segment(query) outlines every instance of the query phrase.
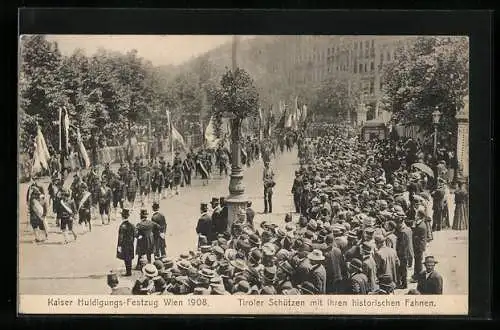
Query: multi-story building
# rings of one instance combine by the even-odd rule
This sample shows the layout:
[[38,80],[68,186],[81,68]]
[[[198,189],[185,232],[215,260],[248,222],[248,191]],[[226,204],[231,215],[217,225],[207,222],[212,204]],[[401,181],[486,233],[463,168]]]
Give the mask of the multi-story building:
[[[315,85],[335,76],[348,80],[349,90],[359,89],[362,95],[362,104],[356,112],[348,115],[349,119],[352,123],[359,123],[372,119],[387,119],[386,115],[380,109],[380,100],[384,83],[382,72],[383,65],[393,61],[398,47],[404,47],[414,38],[405,36],[258,36],[241,41],[238,47],[237,57],[238,65],[248,71],[256,82],[256,86],[262,85],[267,87],[262,90],[269,102],[276,105],[280,99],[289,100],[296,96],[304,85]],[[226,44],[204,54],[219,72],[231,65],[231,44]],[[271,90],[268,86],[275,86]]]

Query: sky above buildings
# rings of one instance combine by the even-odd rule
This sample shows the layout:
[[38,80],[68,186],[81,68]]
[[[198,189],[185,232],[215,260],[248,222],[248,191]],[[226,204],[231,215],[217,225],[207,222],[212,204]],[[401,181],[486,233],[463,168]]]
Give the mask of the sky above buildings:
[[[81,48],[87,55],[91,55],[101,48],[114,51],[126,52],[133,49],[137,50],[139,55],[147,60],[151,61],[154,65],[177,65],[217,47],[232,40],[232,36],[228,35],[49,35],[47,39],[58,43],[59,48],[64,55],[71,55],[75,49]],[[251,36],[244,36],[243,39],[251,38]]]

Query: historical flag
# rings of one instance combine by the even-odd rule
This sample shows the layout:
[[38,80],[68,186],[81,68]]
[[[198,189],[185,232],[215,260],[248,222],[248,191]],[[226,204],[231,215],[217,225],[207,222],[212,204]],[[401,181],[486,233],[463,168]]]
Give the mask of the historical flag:
[[175,143],[179,144],[185,152],[189,152],[189,149],[186,144],[182,136],[172,124],[171,127],[171,137]]
[[90,159],[87,152],[82,140],[79,128],[77,130],[77,144],[79,153],[83,161],[83,167],[85,168],[89,168],[90,166]]
[[50,155],[47,148],[43,135],[39,126],[37,126],[37,134],[35,137],[35,148],[33,156],[32,169],[32,174],[39,173],[43,170],[49,170],[48,162],[49,158],[50,160]]
[[62,155],[68,156],[69,154],[69,128],[70,124],[68,112],[66,107],[63,107],[62,111],[60,111],[60,151],[64,154]]
[[219,141],[219,140],[216,136],[213,116],[212,116],[206,128],[205,133],[205,138],[206,144],[208,148],[217,148]]

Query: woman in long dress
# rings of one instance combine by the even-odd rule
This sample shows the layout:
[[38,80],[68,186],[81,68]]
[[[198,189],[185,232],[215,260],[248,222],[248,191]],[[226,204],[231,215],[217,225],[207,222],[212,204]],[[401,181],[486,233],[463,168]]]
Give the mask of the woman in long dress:
[[454,230],[468,230],[468,194],[464,186],[465,182],[461,181],[460,180],[458,189],[455,192],[455,209],[452,228]]

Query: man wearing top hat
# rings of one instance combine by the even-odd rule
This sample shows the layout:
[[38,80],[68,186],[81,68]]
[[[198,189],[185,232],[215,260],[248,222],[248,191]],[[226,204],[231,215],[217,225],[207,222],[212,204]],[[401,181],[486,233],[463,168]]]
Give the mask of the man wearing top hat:
[[116,257],[119,259],[124,261],[125,265],[126,272],[125,276],[131,276],[132,265],[132,261],[135,255],[134,253],[135,227],[129,220],[130,213],[128,209],[122,209],[121,215],[123,220],[119,228],[118,236],[117,251]]
[[205,236],[209,241],[213,237],[212,230],[213,225],[212,224],[212,219],[209,213],[208,212],[208,207],[207,203],[201,203],[200,208],[200,210],[201,214],[196,227],[196,233],[200,236]]
[[443,280],[441,276],[435,269],[435,265],[438,263],[433,256],[427,256],[424,262],[425,270],[420,273],[417,277],[418,280],[417,289],[421,294],[428,294],[432,295],[437,294],[443,294]]
[[152,206],[153,212],[151,219],[154,222],[158,225],[153,231],[154,241],[154,253],[156,258],[160,258],[166,256],[166,235],[167,225],[165,217],[162,213],[159,212],[159,202],[154,202]]
[[141,209],[140,214],[141,221],[136,225],[137,249],[136,253],[138,256],[138,263],[136,269],[140,269],[139,261],[141,257],[145,255],[149,263],[151,262],[151,256],[154,252],[154,240],[153,231],[159,230],[159,225],[156,223],[148,219],[148,213],[146,209]]

